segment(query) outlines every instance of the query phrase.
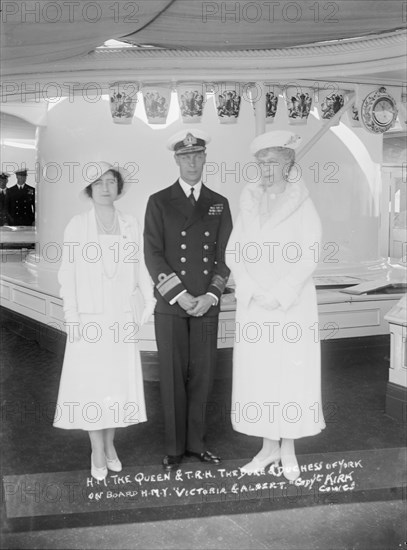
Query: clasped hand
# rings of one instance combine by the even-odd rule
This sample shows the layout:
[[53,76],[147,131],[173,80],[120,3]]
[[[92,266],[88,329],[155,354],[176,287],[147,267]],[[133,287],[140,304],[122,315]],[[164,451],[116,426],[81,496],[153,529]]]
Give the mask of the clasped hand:
[[266,293],[257,293],[253,295],[253,299],[260,305],[266,309],[271,310],[277,309],[280,305],[279,301],[274,297],[269,295]]
[[177,301],[178,303],[189,315],[199,317],[204,315],[210,308],[213,304],[213,300],[210,296],[206,294],[196,297],[193,296],[187,292],[179,297]]

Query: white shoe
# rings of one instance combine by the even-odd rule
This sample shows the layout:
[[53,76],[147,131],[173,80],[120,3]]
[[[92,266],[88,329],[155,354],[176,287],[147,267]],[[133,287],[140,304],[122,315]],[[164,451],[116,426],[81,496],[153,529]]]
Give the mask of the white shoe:
[[105,479],[107,477],[108,471],[106,466],[99,468],[96,467],[93,462],[93,455],[91,455],[91,474],[96,480],[101,481]]
[[252,461],[240,468],[242,473],[255,473],[265,469],[265,468],[271,464],[273,464],[277,466],[280,460],[280,449],[275,454],[265,459],[258,459],[257,456],[252,459]]
[[115,472],[119,472],[122,471],[122,464],[120,460],[116,457],[115,459],[108,459],[106,456],[106,461],[107,467],[108,469]]
[[281,460],[283,469],[283,473],[287,480],[291,481],[295,481],[300,475],[299,467],[298,462],[294,454],[287,454],[281,453]]

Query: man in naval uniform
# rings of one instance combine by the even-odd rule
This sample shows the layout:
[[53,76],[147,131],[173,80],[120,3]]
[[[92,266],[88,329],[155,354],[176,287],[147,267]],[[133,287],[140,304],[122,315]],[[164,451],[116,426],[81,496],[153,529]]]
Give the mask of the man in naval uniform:
[[0,226],[9,225],[9,216],[7,211],[6,202],[6,196],[8,192],[7,185],[9,177],[9,173],[2,172],[0,175]]
[[232,227],[231,215],[227,199],[202,184],[202,173],[206,158],[206,146],[210,139],[207,134],[199,130],[182,130],[171,138],[166,146],[174,152],[175,161],[179,168],[180,177],[173,185],[150,196],[145,214],[144,247],[146,264],[155,285],[156,306],[155,311],[155,326],[159,362],[161,395],[164,412],[167,455],[163,458],[163,466],[166,471],[177,468],[183,457],[194,456],[203,462],[218,464],[222,460],[206,449],[205,442],[206,407],[212,386],[216,362],[218,318],[221,298],[230,272],[224,261],[225,250]]
[[15,172],[17,180],[17,184],[8,189],[6,196],[6,206],[10,220],[10,225],[21,226],[31,226],[34,224],[35,216],[35,189],[32,187],[26,184],[27,174],[26,168]]

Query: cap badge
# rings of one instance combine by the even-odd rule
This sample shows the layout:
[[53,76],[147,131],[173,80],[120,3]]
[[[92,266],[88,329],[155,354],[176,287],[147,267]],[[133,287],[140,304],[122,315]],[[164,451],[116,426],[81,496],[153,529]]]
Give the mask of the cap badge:
[[184,140],[183,139],[183,144],[186,146],[192,146],[197,144],[197,138],[196,138],[190,133],[189,132]]

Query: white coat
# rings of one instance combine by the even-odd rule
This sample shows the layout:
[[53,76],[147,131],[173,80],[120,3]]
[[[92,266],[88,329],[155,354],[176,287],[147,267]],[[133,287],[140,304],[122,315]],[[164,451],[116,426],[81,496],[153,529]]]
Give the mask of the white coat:
[[[133,217],[118,212],[120,235],[98,235],[94,208],[87,212],[76,216],[68,223],[65,231],[63,257],[58,276],[61,288],[68,335],[53,426],[64,429],[74,429],[93,430],[122,427],[146,421],[146,413],[141,362],[137,342],[138,325],[133,316],[130,298],[138,285],[144,298],[145,311],[152,313],[155,302],[152,283],[145,266],[137,223]],[[81,338],[77,340],[71,338],[69,323],[79,323]]]
[[[240,203],[241,209],[227,247],[226,261],[232,272],[236,285],[236,334],[234,352],[232,403],[232,424],[236,431],[271,439],[296,438],[317,434],[325,427],[321,404],[320,361],[320,346],[318,338],[318,319],[316,293],[312,278],[317,262],[317,253],[321,235],[320,219],[302,181],[288,184],[283,194],[272,196],[259,185],[249,184],[243,191]],[[280,305],[275,309],[268,309],[275,297]],[[260,301],[255,299],[255,294],[264,296]]]
[[[63,299],[65,318],[67,322],[78,322],[81,313],[102,313],[103,309],[102,283],[103,267],[96,222],[95,210],[92,208],[87,212],[74,216],[67,225],[64,234],[64,245],[61,266],[58,273],[58,280],[61,286],[60,294]],[[149,304],[152,312],[155,301],[153,294],[151,279],[145,266],[142,245],[142,240],[136,219],[117,210],[122,238],[119,246],[111,253],[116,255],[120,269],[118,274],[120,283],[118,290],[120,294],[120,301],[123,311],[131,311],[130,296],[138,285],[144,298],[145,304]]]

